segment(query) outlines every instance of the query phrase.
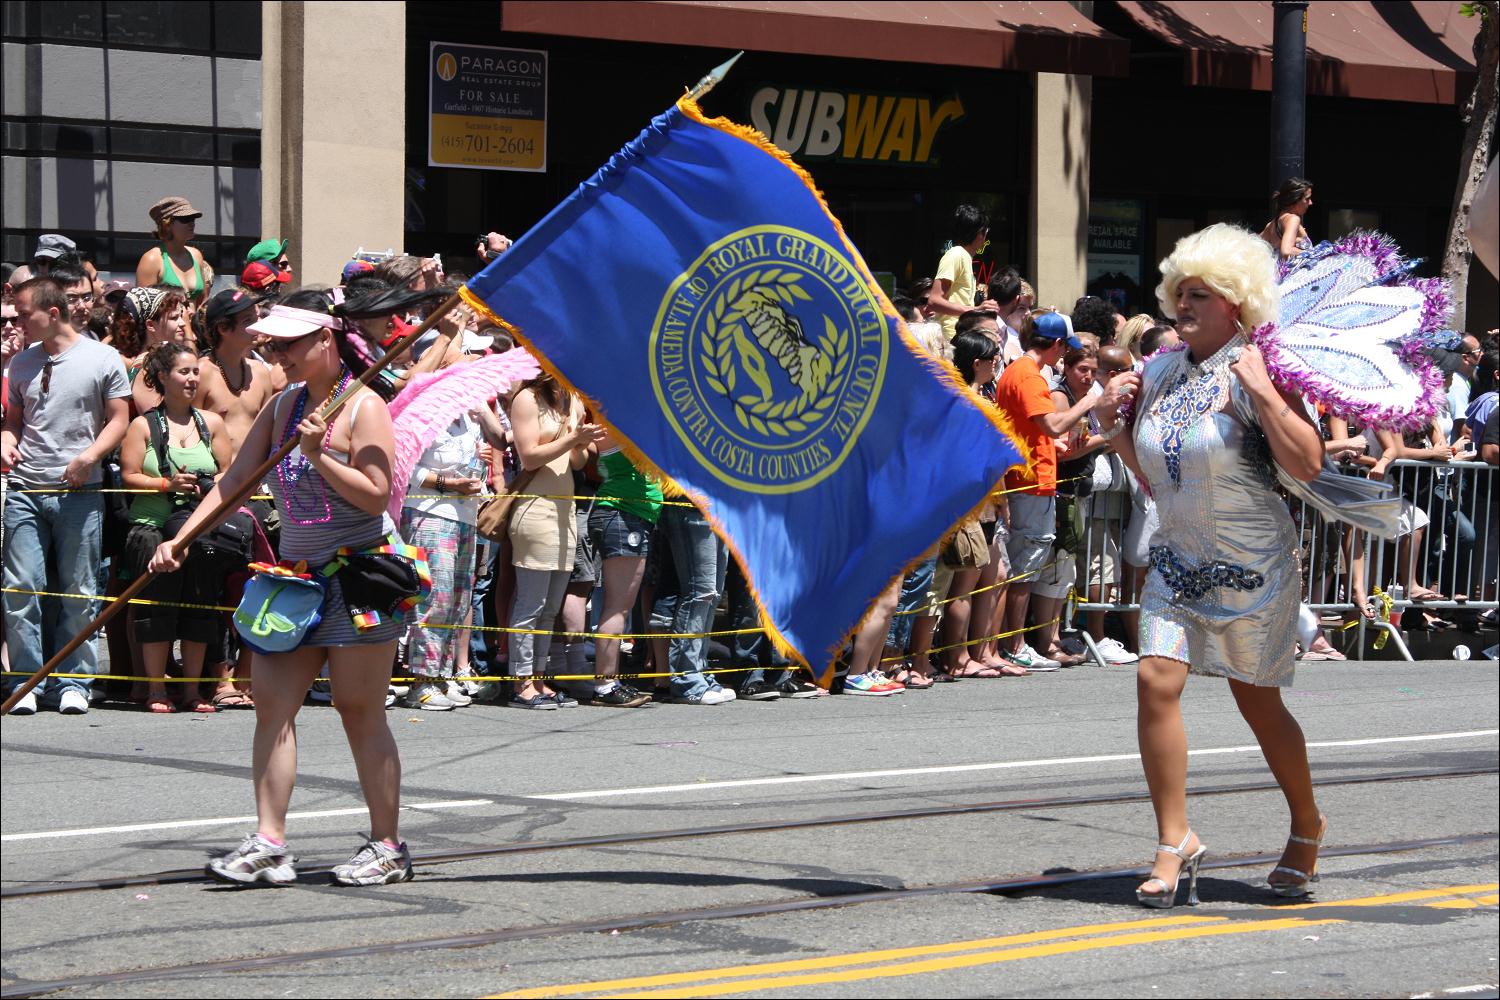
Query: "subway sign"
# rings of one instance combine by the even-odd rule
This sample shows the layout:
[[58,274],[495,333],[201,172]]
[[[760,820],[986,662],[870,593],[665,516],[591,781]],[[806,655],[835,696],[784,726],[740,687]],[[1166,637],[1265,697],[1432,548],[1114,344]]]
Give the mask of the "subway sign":
[[765,86],[755,91],[750,100],[749,113],[752,124],[782,149],[805,160],[830,159],[861,162],[889,162],[926,165],[937,162],[933,156],[934,141],[945,126],[963,117],[964,107],[957,95],[940,99],[919,95]]

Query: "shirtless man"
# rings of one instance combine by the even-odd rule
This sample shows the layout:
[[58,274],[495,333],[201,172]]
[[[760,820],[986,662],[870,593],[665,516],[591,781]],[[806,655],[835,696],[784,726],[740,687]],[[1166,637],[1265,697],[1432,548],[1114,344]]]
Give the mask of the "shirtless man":
[[[221,416],[230,440],[232,454],[236,455],[259,413],[276,391],[270,366],[250,352],[256,337],[246,329],[260,317],[255,296],[245,288],[231,288],[215,294],[206,305],[205,325],[212,348],[200,368],[200,385],[193,405]],[[231,630],[226,631],[226,645],[211,645],[209,659],[236,661],[234,676],[242,685],[251,678],[253,653],[236,642]],[[220,708],[254,708],[250,692],[222,681],[212,700]],[[263,501],[250,501],[246,505],[266,529],[270,507]],[[205,673],[219,673],[218,663]],[[275,532],[268,529],[268,534],[274,542]]]
[[218,292],[208,303],[205,320],[212,348],[201,368],[200,383],[195,403],[197,407],[214,412],[224,420],[235,455],[260,411],[275,391],[270,366],[250,352],[256,337],[246,329],[260,317],[255,297],[242,287]]

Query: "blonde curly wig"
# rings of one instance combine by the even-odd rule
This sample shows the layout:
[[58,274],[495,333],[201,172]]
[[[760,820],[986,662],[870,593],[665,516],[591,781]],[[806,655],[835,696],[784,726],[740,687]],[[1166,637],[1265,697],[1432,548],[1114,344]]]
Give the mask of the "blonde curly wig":
[[1161,282],[1155,290],[1163,314],[1174,318],[1178,287],[1186,278],[1197,278],[1232,304],[1240,307],[1240,322],[1249,331],[1275,320],[1278,300],[1275,250],[1257,235],[1239,227],[1219,223],[1179,240],[1171,254],[1160,262]]

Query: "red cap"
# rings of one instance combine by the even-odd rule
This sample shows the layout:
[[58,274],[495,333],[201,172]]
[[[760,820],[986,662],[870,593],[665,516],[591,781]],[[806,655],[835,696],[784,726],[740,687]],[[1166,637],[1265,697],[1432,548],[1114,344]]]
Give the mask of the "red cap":
[[240,284],[256,291],[267,291],[276,283],[285,283],[291,280],[290,272],[275,269],[263,262],[257,261],[247,265],[241,275]]

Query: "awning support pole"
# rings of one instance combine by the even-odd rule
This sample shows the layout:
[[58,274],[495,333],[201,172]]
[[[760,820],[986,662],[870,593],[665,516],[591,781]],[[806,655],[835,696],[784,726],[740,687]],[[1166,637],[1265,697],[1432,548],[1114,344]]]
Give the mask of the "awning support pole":
[[1270,190],[1275,191],[1287,178],[1304,176],[1305,166],[1306,32],[1308,0],[1274,0],[1273,52],[1272,57],[1272,105]]

